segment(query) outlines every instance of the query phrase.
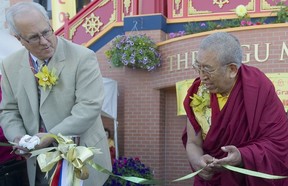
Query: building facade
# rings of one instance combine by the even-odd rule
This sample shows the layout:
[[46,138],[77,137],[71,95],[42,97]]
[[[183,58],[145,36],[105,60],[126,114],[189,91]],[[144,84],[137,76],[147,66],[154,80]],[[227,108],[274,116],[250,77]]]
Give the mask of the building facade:
[[[200,23],[212,20],[219,21],[221,16],[230,19],[237,18],[234,11],[237,4],[227,1],[217,1],[219,4],[205,4],[206,10],[201,5],[201,1],[192,4],[190,0],[176,1],[172,0],[162,1],[149,0],[153,6],[148,7],[141,0],[137,1],[132,0],[127,4],[120,0],[109,1],[95,1],[90,4],[75,17],[71,18],[66,25],[55,32],[77,43],[81,44],[95,51],[104,77],[112,78],[118,82],[119,95],[118,100],[118,137],[119,155],[129,157],[140,157],[144,164],[152,168],[157,179],[172,180],[191,173],[191,171],[181,139],[182,132],[186,124],[186,115],[177,115],[177,104],[176,83],[188,79],[195,79],[197,75],[192,68],[192,63],[201,40],[208,35],[217,31],[229,32],[238,37],[243,47],[244,57],[243,63],[257,67],[266,73],[288,73],[288,23],[283,23],[236,27],[197,33],[169,39],[169,33],[184,30],[184,25],[190,22]],[[112,39],[122,34],[146,34],[156,42],[162,55],[162,62],[160,67],[154,71],[149,72],[141,69],[132,69],[127,67],[115,68],[108,62],[105,52],[110,48]],[[246,5],[251,18],[271,16],[271,12],[275,10],[275,2],[262,0],[240,2]],[[103,117],[104,124],[113,131],[113,121]],[[191,185],[192,180],[187,180],[182,182],[170,184],[177,186]],[[282,78],[281,85],[288,91],[288,80]],[[6,7],[17,1],[4,1]],[[89,26],[92,20],[96,20],[96,27]],[[131,28],[137,23],[137,32]],[[284,99],[283,106],[288,106]],[[286,94],[284,91],[279,94]]]

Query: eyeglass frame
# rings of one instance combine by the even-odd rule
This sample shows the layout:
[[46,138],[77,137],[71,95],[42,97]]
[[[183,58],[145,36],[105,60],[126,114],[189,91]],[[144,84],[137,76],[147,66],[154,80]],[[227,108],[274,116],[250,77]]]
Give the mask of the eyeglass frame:
[[195,60],[192,65],[193,69],[195,70],[200,74],[201,71],[203,74],[206,74],[211,77],[212,75],[213,77],[213,74],[219,70],[219,69],[228,65],[231,64],[231,63],[223,65],[220,65],[220,66],[216,68],[211,70],[206,68],[208,67],[207,66],[201,67],[200,65],[196,65],[200,63],[196,60]]
[[21,34],[18,34],[18,36],[26,42],[30,44],[35,44],[40,42],[41,38],[42,37],[47,40],[47,39],[53,35],[54,31],[54,30],[49,23],[49,30],[46,30],[42,31],[42,33],[36,35],[36,34],[32,36],[31,37],[30,39],[26,39],[21,36]]

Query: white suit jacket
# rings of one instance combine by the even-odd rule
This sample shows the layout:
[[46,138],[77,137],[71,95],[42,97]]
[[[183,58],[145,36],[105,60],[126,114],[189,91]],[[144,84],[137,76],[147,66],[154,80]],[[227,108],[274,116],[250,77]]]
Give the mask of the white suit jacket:
[[[73,43],[58,36],[58,41],[55,53],[49,62],[48,66],[49,70],[55,67],[58,78],[57,84],[52,87],[52,89],[46,88],[46,92],[41,87],[41,99],[39,104],[37,89],[37,83],[29,62],[29,54],[27,50],[23,49],[15,53],[4,59],[1,65],[2,78],[1,83],[3,94],[3,98],[0,107],[0,122],[7,139],[13,141],[15,137],[27,134],[33,135],[39,132],[39,113],[44,121],[47,131],[54,134],[71,135],[80,135],[80,145],[92,147],[100,148],[103,154],[95,156],[94,161],[111,171],[111,162],[109,149],[107,140],[101,119],[101,109],[104,98],[104,90],[102,78],[96,56],[94,52],[84,47]],[[102,185],[109,176],[90,169],[90,174],[89,179],[84,181],[84,185],[89,186]],[[28,160],[28,170],[30,185],[34,185],[35,177],[35,159],[32,158]]]

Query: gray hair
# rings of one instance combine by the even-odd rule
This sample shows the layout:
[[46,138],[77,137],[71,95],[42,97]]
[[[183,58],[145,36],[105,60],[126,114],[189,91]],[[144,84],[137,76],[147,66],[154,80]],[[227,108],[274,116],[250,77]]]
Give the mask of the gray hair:
[[216,58],[218,62],[219,62],[223,65],[234,63],[239,67],[241,66],[242,62],[242,51],[241,46],[239,41],[236,37],[231,34],[224,32],[216,32],[203,39],[200,45],[200,50],[206,50],[204,51],[214,52],[217,54]]
[[9,29],[12,34],[20,35],[18,34],[20,34],[15,25],[15,19],[14,21],[15,16],[21,14],[19,15],[24,14],[31,12],[32,9],[36,10],[41,13],[48,23],[49,23],[50,20],[49,19],[48,14],[44,7],[37,3],[33,2],[20,2],[12,6],[7,10],[6,15],[6,21]]

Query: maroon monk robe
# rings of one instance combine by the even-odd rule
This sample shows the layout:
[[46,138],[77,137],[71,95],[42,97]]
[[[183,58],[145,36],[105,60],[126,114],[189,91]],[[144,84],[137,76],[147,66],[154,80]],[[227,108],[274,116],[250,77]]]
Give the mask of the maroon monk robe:
[[[13,152],[12,155],[10,152],[12,151],[12,147],[0,146],[0,164],[4,163],[8,161],[16,158],[16,156]],[[2,128],[0,126],[0,142],[7,143],[8,143],[8,142],[4,135]],[[1,85],[0,87],[0,103],[2,99],[2,94]],[[0,76],[0,82],[1,80],[1,74]]]
[[[284,108],[276,93],[272,82],[259,70],[253,67],[242,65],[239,70],[236,84],[235,84],[225,105],[220,112],[218,102],[215,94],[211,94],[211,99],[210,103],[212,110],[212,124],[203,143],[203,148],[204,154],[208,154],[219,159],[224,157],[228,154],[221,150],[221,146],[234,145],[240,150],[243,164],[243,168],[275,175],[288,175],[288,123]],[[194,186],[215,186],[219,185],[224,186],[271,186],[281,186],[288,185],[288,179],[272,180],[248,176],[228,170],[224,169],[224,171],[215,174],[210,181],[205,181],[198,176],[195,177]],[[201,128],[195,119],[194,115],[190,106],[191,99],[189,97],[196,93],[201,80],[197,78],[190,88],[184,101],[184,106],[189,120],[197,133],[200,132]],[[187,133],[185,127],[182,138],[184,146],[186,146],[187,138]]]

